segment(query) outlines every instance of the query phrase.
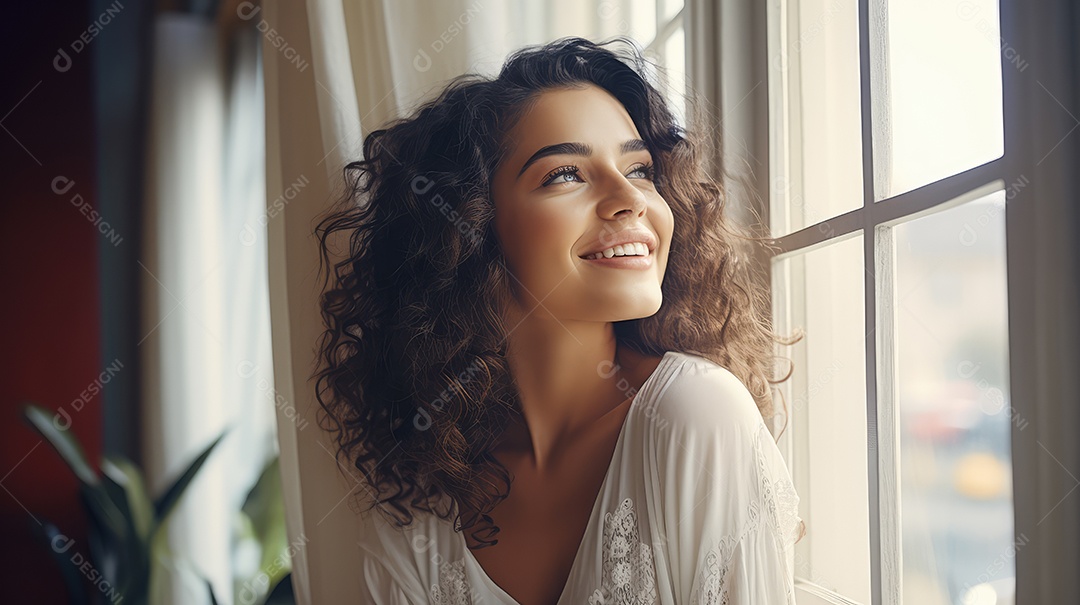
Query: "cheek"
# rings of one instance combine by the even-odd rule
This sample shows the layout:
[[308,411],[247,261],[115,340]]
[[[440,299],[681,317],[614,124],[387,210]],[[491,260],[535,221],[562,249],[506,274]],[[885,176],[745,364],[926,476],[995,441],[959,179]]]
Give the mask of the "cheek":
[[665,205],[666,227],[666,233],[669,244],[674,232],[674,216],[672,211],[669,207]]
[[665,252],[664,258],[665,270],[667,261],[670,257],[670,250],[674,233],[674,217],[673,212],[669,205],[662,201],[654,214],[655,218],[653,224],[662,242],[661,245]]
[[673,211],[669,204],[660,195],[655,195],[654,199],[650,201],[650,205],[648,209],[650,223],[662,241],[663,246],[669,245],[674,232],[674,216]]
[[565,275],[567,265],[570,261],[574,246],[580,237],[579,221],[567,213],[558,211],[550,205],[539,202],[527,208],[519,208],[505,216],[497,225],[504,251],[513,268],[523,276],[534,276],[541,279],[543,274],[551,271],[560,272],[560,276]]

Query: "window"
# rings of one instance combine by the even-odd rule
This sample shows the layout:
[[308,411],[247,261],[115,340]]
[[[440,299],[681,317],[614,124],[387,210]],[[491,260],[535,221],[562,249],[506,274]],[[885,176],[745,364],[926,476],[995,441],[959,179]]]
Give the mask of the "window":
[[681,124],[685,124],[686,108],[685,104],[686,84],[686,49],[683,0],[595,0],[589,4],[574,0],[556,0],[544,14],[549,24],[543,35],[545,41],[564,36],[580,35],[599,41],[618,35],[628,36],[643,47],[645,56],[661,68],[655,83],[660,85]]
[[779,246],[771,260],[776,328],[783,334],[802,327],[807,337],[781,352],[796,363],[796,373],[783,386],[793,422],[784,437],[809,534],[795,547],[799,603],[957,604],[1010,602],[1014,587],[1014,538],[1010,428],[1026,421],[1013,411],[1009,394],[1005,204],[1025,182],[1008,182],[1004,168],[1002,70],[1024,68],[1001,44],[997,0],[942,2],[935,0],[783,0],[768,5],[770,226]]
[[634,0],[634,4],[641,11],[647,14],[651,10],[655,11],[656,32],[645,50],[645,54],[664,67],[662,77],[664,91],[680,124],[686,125],[686,49],[685,30],[683,22],[683,0]]

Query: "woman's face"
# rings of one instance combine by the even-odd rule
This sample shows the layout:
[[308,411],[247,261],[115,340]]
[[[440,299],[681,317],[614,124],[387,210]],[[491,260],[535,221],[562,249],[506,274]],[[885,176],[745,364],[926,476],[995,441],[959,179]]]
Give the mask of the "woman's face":
[[[523,311],[559,319],[593,321],[622,321],[656,314],[662,303],[661,287],[673,230],[673,215],[666,201],[658,194],[647,167],[653,161],[628,113],[617,99],[600,87],[591,84],[582,89],[562,89],[544,92],[510,132],[511,149],[493,176],[492,192],[496,209],[495,229]],[[599,260],[589,259],[600,251]]]

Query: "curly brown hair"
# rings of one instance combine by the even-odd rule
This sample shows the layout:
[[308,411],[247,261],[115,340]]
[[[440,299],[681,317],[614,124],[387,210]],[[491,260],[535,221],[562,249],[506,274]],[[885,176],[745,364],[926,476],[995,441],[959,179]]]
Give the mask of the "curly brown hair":
[[[376,497],[371,501],[400,526],[412,524],[412,509],[432,512],[463,531],[481,525],[472,535],[483,546],[495,544],[478,535],[499,533],[488,513],[510,493],[510,473],[491,453],[495,440],[521,408],[506,358],[507,330],[501,314],[512,299],[511,277],[495,239],[490,181],[509,146],[505,136],[541,92],[594,84],[608,91],[623,104],[653,156],[657,190],[673,211],[674,229],[660,310],[650,317],[614,322],[617,343],[649,356],[672,350],[690,352],[712,360],[738,376],[753,395],[765,420],[774,415],[770,385],[789,378],[771,379],[772,343],[793,344],[772,334],[767,292],[740,243],[755,240],[725,217],[726,191],[703,173],[700,142],[679,125],[658,89],[648,81],[650,64],[632,39],[619,37],[598,44],[582,38],[565,38],[512,53],[495,79],[470,73],[451,79],[438,96],[365,138],[362,158],[343,169],[348,191],[316,227],[325,277],[320,305],[326,328],[320,341],[316,393],[340,455],[362,472]],[[331,266],[331,237],[347,236],[347,252]],[[438,499],[448,497],[452,506],[439,510]],[[462,505],[477,513],[463,518]]]

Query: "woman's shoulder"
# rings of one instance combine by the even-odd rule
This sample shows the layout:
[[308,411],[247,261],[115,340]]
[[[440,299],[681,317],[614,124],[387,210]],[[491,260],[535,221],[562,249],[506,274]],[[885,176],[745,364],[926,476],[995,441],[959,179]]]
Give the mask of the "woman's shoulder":
[[673,361],[666,378],[650,399],[646,412],[655,417],[658,425],[683,431],[726,432],[736,431],[745,434],[755,434],[764,422],[755,399],[739,377],[726,368],[707,358],[691,352],[672,351]]
[[[449,521],[440,518],[430,511],[411,508],[412,520],[401,527],[395,520],[400,518],[396,512],[381,511],[374,507],[360,511],[361,534],[358,541],[361,558],[379,562],[380,572],[393,578],[394,583],[408,594],[423,595],[425,586],[430,586],[432,582],[438,583],[440,562],[460,561],[464,554]],[[409,602],[423,602],[421,599]]]
[[359,513],[361,537],[359,543],[361,548],[380,558],[410,558],[416,549],[415,543],[424,542],[424,548],[428,547],[427,542],[444,539],[440,534],[441,527],[436,523],[432,523],[432,514],[427,511],[411,508],[409,523],[401,525],[401,513],[391,510],[384,505],[370,506],[371,502],[367,499],[365,508]]

